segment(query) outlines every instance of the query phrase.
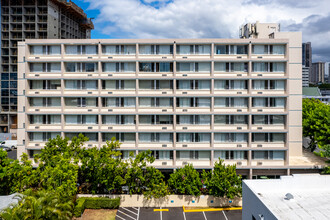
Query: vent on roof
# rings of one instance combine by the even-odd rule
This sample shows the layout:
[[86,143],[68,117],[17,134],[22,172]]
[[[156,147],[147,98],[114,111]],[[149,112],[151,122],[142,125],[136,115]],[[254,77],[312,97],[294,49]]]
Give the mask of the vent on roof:
[[284,199],[287,200],[288,200],[294,199],[294,196],[290,193],[288,193],[286,194]]

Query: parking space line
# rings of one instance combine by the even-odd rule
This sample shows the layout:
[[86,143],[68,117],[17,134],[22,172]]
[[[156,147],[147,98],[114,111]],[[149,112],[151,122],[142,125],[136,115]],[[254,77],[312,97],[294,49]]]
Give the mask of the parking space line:
[[204,210],[203,213],[205,220],[207,220]]
[[183,212],[184,220],[186,220],[185,212]]
[[136,219],[131,216],[119,210],[117,211],[133,219],[134,220]]
[[134,210],[138,211],[138,209],[134,207],[131,208],[136,209]]
[[138,207],[138,213],[137,220],[139,220],[140,211],[140,207]]
[[115,216],[121,219],[126,220],[118,215]]
[[121,208],[132,213],[135,215],[139,215],[126,208],[123,207]]
[[160,220],[162,220],[162,210],[160,206]]
[[223,214],[226,220],[228,220],[228,219],[224,211],[222,211]]

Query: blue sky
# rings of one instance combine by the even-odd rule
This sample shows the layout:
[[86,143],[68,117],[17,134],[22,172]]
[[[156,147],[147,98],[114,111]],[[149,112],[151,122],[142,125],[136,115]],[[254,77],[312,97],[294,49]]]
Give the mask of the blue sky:
[[84,9],[89,17],[94,17],[95,30],[92,31],[92,38],[238,38],[238,34],[239,26],[245,23],[258,21],[262,22],[281,23],[281,31],[299,31],[303,32],[303,42],[312,42],[313,52],[313,61],[330,61],[330,13],[329,0],[213,0],[72,0],[79,6]]

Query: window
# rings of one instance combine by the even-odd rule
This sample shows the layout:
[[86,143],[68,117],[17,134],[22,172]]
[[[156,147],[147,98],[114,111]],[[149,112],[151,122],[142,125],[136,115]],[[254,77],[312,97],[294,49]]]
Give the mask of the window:
[[215,62],[214,65],[214,71],[217,72],[247,72],[248,70],[248,63],[237,62],[233,63]]
[[102,63],[102,68],[103,72],[136,72],[136,63],[134,62],[130,62],[126,63],[126,62],[124,63]]
[[71,124],[76,125],[80,124],[89,125],[94,125],[98,124],[98,116],[96,115],[66,115],[65,117],[65,121],[67,125]]
[[139,71],[142,72],[173,72],[173,63],[164,63],[166,62],[158,63],[146,63],[140,62],[139,65]]
[[210,90],[210,80],[178,80],[177,83],[177,89],[182,90]]
[[[97,142],[98,140],[98,133],[86,133],[82,132],[83,135],[89,138],[89,140],[87,141],[92,142]],[[78,137],[80,133],[65,133],[65,137],[69,138],[70,140],[74,137]]]
[[103,80],[102,83],[102,89],[115,90],[135,90],[136,81],[134,80]]
[[218,158],[225,160],[225,159],[230,160],[247,160],[248,154],[248,152],[246,151],[214,151],[214,159],[220,159]]
[[217,143],[225,143],[229,142],[240,143],[246,143],[248,139],[248,135],[245,133],[215,133],[214,136],[214,142]]
[[30,141],[36,142],[40,141],[44,142],[49,140],[50,139],[56,138],[57,136],[61,136],[60,132],[31,132],[30,131],[29,136]]
[[283,115],[253,115],[252,118],[252,124],[261,125],[271,124],[276,125],[284,125],[285,123],[285,116]]
[[285,63],[283,62],[274,62],[270,63],[258,62],[253,62],[252,65],[252,71],[255,72],[285,72]]
[[214,83],[214,89],[217,90],[224,90],[228,89],[237,90],[244,90],[248,89],[248,81],[246,80],[215,80]]
[[96,45],[66,45],[66,54],[69,55],[94,55],[98,54],[98,46]]
[[30,82],[30,89],[41,90],[41,89],[50,90],[57,90],[61,88],[61,80],[33,80],[31,81]]
[[173,151],[152,151],[152,155],[155,159],[160,160],[172,160],[173,158]]
[[215,54],[219,55],[228,54],[247,54],[248,48],[247,50],[248,46],[246,45],[215,45]]
[[30,124],[61,124],[61,116],[59,115],[30,115]]
[[96,80],[66,80],[65,83],[65,89],[70,90],[97,90],[98,88],[98,81]]
[[135,97],[128,97],[122,98],[116,97],[112,97],[110,98],[102,98],[102,101],[103,107],[135,107]]
[[103,45],[102,48],[102,53],[105,55],[117,55],[121,54],[126,55],[132,55],[136,54],[136,46],[134,45]]
[[183,125],[187,124],[206,125],[210,125],[211,121],[211,116],[209,115],[177,115],[177,124]]
[[209,62],[188,63],[184,62],[177,62],[177,72],[200,72],[209,73],[211,69],[211,66]]
[[178,45],[176,46],[177,50],[177,54],[183,55],[196,54],[205,55],[209,55],[211,51],[211,49],[210,45]]
[[166,90],[173,89],[173,81],[171,80],[139,80],[139,89],[144,90]]
[[66,72],[97,72],[98,68],[98,64],[96,63],[67,63],[65,64],[66,68]]
[[284,55],[285,53],[285,45],[253,45],[252,48],[252,53],[255,54],[260,54],[265,55],[269,54],[280,55]]
[[281,143],[285,142],[286,135],[283,133],[253,133],[252,136],[252,142],[276,142]]
[[125,160],[128,159],[133,158],[135,155],[135,151],[132,151],[125,150],[121,151],[122,155],[121,153],[121,158]]
[[177,98],[177,107],[201,107],[210,108],[211,103],[211,99],[209,98]]
[[30,49],[32,55],[60,55],[61,53],[61,46],[59,45],[51,45],[47,46],[37,45],[33,45],[35,46],[31,46]]
[[139,54],[144,55],[158,54],[161,55],[168,55],[173,54],[173,45],[139,45]]
[[177,133],[177,142],[193,142],[206,143],[210,143],[210,134],[208,133]]
[[285,158],[285,152],[283,151],[252,151],[252,159],[257,160],[284,160]]
[[103,115],[102,118],[102,124],[115,125],[134,125],[135,123],[135,115]]
[[30,98],[30,106],[33,107],[60,107],[61,105],[61,98]]
[[69,107],[97,107],[98,105],[98,99],[96,98],[65,98],[65,105]]
[[173,105],[173,98],[161,98],[157,97],[153,98],[145,97],[140,97],[139,100],[139,106],[142,107],[172,107]]
[[148,125],[157,125],[161,124],[164,125],[169,124],[173,124],[173,116],[171,115],[140,115],[139,118],[139,123],[143,125],[147,124]]
[[30,72],[61,72],[61,63],[30,63]]
[[228,107],[243,108],[247,108],[248,106],[248,98],[215,98],[214,101],[214,107]]
[[172,143],[173,141],[173,134],[171,133],[139,133],[139,141],[144,143],[153,142],[168,143]]
[[102,136],[102,140],[103,142],[112,140],[114,137],[117,141],[121,142],[128,143],[134,143],[136,138],[135,137],[135,133],[103,133]]
[[210,160],[211,157],[209,156],[211,155],[209,151],[177,151],[176,154],[178,160]]
[[285,98],[252,98],[252,107],[270,107],[285,108]]

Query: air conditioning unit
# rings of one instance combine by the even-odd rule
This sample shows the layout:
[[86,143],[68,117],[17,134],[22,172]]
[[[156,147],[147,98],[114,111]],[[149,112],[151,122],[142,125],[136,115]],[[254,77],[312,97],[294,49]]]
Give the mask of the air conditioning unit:
[[92,112],[92,109],[88,109],[88,112]]
[[242,145],[241,144],[237,144],[237,147],[242,147]]
[[242,112],[242,109],[237,109],[237,112]]
[[237,92],[237,94],[242,94],[242,92]]
[[39,94],[39,92],[35,92],[35,94]]
[[237,162],[237,165],[240,166],[242,165],[242,162]]
[[88,144],[88,147],[92,147],[93,145],[92,144]]
[[108,59],[112,59],[114,58],[110,56],[109,58],[108,56]]
[[262,162],[257,162],[257,165],[262,165]]
[[185,144],[183,145],[181,146],[183,147],[187,147],[189,146]]
[[108,92],[108,94],[113,94],[113,92]]
[[256,57],[259,59],[260,59],[264,58],[261,56]]
[[183,130],[187,130],[188,128],[187,127],[183,127]]
[[40,59],[40,57],[35,57],[35,59]]
[[162,94],[167,94],[167,92],[162,92]]
[[257,74],[257,76],[263,76],[263,74]]
[[167,130],[167,127],[162,127],[162,130]]
[[35,144],[36,147],[40,146],[38,145],[40,144]]
[[93,127],[88,127],[88,129],[93,129]]
[[237,74],[237,76],[242,76],[242,74]]
[[40,75],[39,74],[35,74],[35,77],[39,77]]
[[94,57],[88,57],[88,59],[92,59]]
[[39,126],[35,126],[35,129],[39,129]]
[[263,109],[258,109],[258,112],[263,112]]
[[165,144],[163,144],[162,147],[167,147],[167,145]]
[[91,77],[92,75],[93,74],[88,74],[88,77]]
[[259,92],[256,94],[263,94],[263,92]]
[[181,163],[183,164],[181,165],[187,165],[189,163],[185,161]]
[[110,77],[114,75],[112,74],[108,74],[109,77],[110,75]]
[[182,92],[182,94],[189,94],[186,92]]
[[242,130],[242,127],[237,127],[237,130]]
[[257,147],[262,147],[262,145],[260,144],[258,144]]
[[163,77],[166,77],[168,75],[166,74],[162,74]]
[[187,109],[183,109],[183,112],[187,112],[188,110]]
[[167,109],[162,109],[162,112],[167,112]]
[[112,112],[114,110],[112,109],[108,109],[108,112]]
[[92,94],[92,92],[88,92],[88,94]]
[[167,165],[167,162],[162,162],[162,165]]
[[162,57],[162,59],[167,59],[167,57]]
[[114,128],[112,127],[108,127],[109,130],[112,130]]
[[238,59],[241,59],[243,57],[241,56],[237,56]]
[[183,77],[187,77],[188,75],[187,74],[183,74]]
[[260,127],[257,127],[258,130],[262,130],[264,128]]
[[41,110],[39,109],[35,109],[36,112],[37,110],[37,112]]
[[185,56],[181,58],[186,59],[189,58]]

